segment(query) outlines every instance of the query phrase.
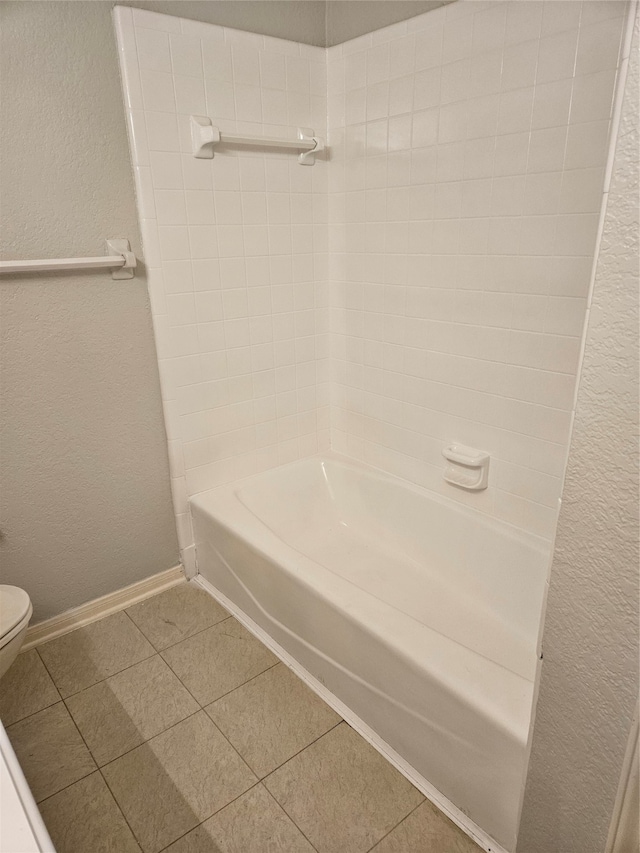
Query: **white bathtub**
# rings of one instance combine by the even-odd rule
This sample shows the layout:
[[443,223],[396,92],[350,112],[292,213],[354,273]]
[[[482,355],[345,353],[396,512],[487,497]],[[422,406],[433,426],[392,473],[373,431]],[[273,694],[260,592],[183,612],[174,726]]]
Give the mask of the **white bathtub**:
[[509,850],[515,849],[537,658],[537,639],[548,561],[547,543],[395,478],[329,454],[293,463],[191,498],[196,537],[198,571],[213,588],[224,595],[372,729],[422,777],[487,834]]

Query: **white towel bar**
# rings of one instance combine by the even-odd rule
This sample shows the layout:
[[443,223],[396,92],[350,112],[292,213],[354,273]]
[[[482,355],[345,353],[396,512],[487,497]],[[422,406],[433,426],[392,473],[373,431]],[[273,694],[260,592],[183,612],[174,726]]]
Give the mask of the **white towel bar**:
[[223,131],[213,125],[210,118],[203,116],[191,116],[191,129],[193,156],[199,159],[212,159],[214,155],[213,149],[217,145],[229,145],[258,146],[266,148],[278,148],[301,151],[298,160],[301,165],[313,165],[315,161],[315,155],[323,151],[325,147],[324,140],[313,135],[313,129],[298,128],[298,139],[289,139],[278,137],[262,137]]
[[37,272],[61,270],[100,269],[111,269],[113,279],[129,279],[133,277],[137,261],[135,255],[130,249],[129,241],[124,239],[111,239],[106,241],[107,254],[103,256],[29,260],[0,261],[0,274],[13,274],[23,272]]

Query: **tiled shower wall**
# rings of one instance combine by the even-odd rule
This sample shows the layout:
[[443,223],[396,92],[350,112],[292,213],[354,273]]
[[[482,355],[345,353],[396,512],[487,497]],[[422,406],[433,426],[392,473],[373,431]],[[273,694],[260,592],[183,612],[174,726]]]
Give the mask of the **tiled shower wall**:
[[[458,2],[328,50],[330,173],[331,436],[333,448],[548,538],[553,535],[564,467],[576,375],[602,193],[610,115],[626,4],[617,2]],[[480,493],[466,493],[443,482],[442,448],[455,441],[491,452],[490,488]]]
[[[487,3],[460,1],[327,50],[129,8],[115,12],[169,443],[173,490],[182,549],[192,542],[186,496],[330,447],[548,538],[554,533],[602,192],[610,117],[625,3],[549,0]],[[295,154],[219,148],[213,160],[195,160],[190,152],[189,115],[209,115],[218,127],[259,135],[294,135],[301,125],[329,135],[330,157],[310,168],[298,165]],[[472,495],[443,482],[441,449],[455,441],[491,452],[490,487]]]
[[296,138],[298,126],[326,137],[326,57],[323,49],[141,10],[117,7],[115,17],[167,429],[174,501],[181,549],[193,542],[186,496],[318,451],[328,446],[327,363],[327,164],[318,159],[312,168],[298,164],[295,152],[273,153],[261,149],[217,149],[213,160],[196,160],[191,153],[189,115],[207,115],[223,131]]

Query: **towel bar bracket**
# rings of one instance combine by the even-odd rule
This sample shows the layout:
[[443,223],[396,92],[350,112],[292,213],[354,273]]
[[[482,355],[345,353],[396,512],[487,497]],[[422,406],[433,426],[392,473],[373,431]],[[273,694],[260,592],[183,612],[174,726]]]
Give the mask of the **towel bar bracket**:
[[135,255],[131,250],[130,244],[128,240],[124,238],[111,238],[106,240],[106,254],[110,256],[117,256],[124,257],[124,264],[120,267],[116,267],[112,268],[112,279],[117,280],[125,280],[133,278],[136,265],[136,259]]

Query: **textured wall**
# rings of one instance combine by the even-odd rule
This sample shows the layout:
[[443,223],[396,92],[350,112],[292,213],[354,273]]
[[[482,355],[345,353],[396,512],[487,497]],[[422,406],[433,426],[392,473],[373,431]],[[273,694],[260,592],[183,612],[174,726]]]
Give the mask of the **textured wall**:
[[544,659],[518,850],[522,853],[603,853],[634,707],[638,694],[638,570],[639,548],[637,442],[638,430],[638,152],[639,41],[637,20],[593,295],[575,419],[557,534],[543,643]]
[[[34,601],[34,620],[38,621],[177,564],[178,553],[170,496],[166,445],[144,268],[140,268],[134,281],[114,282],[108,273],[3,277],[0,287],[2,306],[2,482],[0,494],[2,582],[24,586]],[[0,3],[2,42],[2,114],[0,124],[3,258],[20,258],[102,254],[104,237],[127,236],[141,256],[130,164],[109,3],[14,3]]]

